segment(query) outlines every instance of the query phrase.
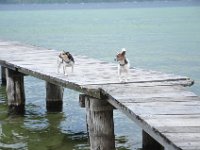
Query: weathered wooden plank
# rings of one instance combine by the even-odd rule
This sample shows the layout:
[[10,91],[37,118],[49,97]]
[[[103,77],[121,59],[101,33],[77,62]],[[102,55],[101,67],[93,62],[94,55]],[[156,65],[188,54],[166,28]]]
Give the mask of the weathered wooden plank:
[[[155,104],[155,108],[152,108],[140,106],[136,105],[141,103],[130,103],[132,102],[126,103],[122,103],[111,96],[108,95],[108,101],[114,106],[120,110],[133,120],[155,139],[165,146],[166,149],[180,149],[180,146],[177,146],[177,143],[172,141],[163,133],[169,133],[166,131],[167,132],[162,132],[157,124],[159,124],[159,119],[155,126],[149,122],[145,119],[149,117],[147,116],[153,116],[153,118],[156,114],[158,116],[161,114],[166,115],[172,114],[171,116],[175,114],[200,114],[199,108],[197,109],[196,110],[196,106],[186,106],[186,108],[181,108],[183,107],[174,108],[172,105],[171,108],[166,107],[167,101],[166,104],[162,106],[164,107],[157,106],[159,107],[157,109]],[[191,100],[195,100],[192,102],[199,103],[198,98],[196,97],[187,97],[187,99],[186,104],[188,100],[189,102],[189,98],[194,98]],[[154,101],[162,100],[162,97],[160,98],[155,98]],[[164,125],[160,127],[165,127],[165,119],[163,119],[163,123]],[[182,126],[184,125],[181,126],[181,122],[178,127],[184,127]],[[180,102],[181,97],[184,97],[182,96],[178,98]],[[114,89],[111,93],[115,93]],[[147,103],[143,103],[148,105],[149,103],[148,101]],[[196,123],[194,122],[193,121],[193,125]],[[176,125],[174,127],[177,129]],[[182,124],[186,123],[182,122]],[[195,126],[191,126],[191,127],[195,127]],[[171,87],[169,88],[174,88],[172,87]],[[104,92],[104,91],[105,90],[101,91]],[[173,98],[174,97],[170,98],[173,99]],[[186,99],[185,96],[184,99]],[[142,100],[145,101],[145,99]],[[173,102],[174,101],[170,102],[173,103]],[[162,101],[160,102],[163,103]]]
[[[16,68],[20,67],[25,69],[27,67],[22,64],[20,64],[20,60],[22,60],[29,64],[33,66],[37,66],[38,70],[44,72],[43,69],[48,68],[53,65],[55,65],[57,57],[59,52],[52,50],[37,47],[20,44],[10,44],[12,45],[8,48],[7,46],[8,52],[7,50],[5,54],[5,47],[1,50],[0,48],[0,51],[4,54],[0,56],[0,59],[7,58],[8,63],[12,62],[10,61],[17,60],[12,63],[14,63]],[[116,71],[117,73],[117,64],[109,63],[101,61],[94,59],[78,56],[75,56],[76,63],[75,67],[75,71],[76,79],[77,81],[82,78],[85,78],[81,82],[77,82],[78,84],[83,85],[106,84],[114,83],[119,83],[118,77]],[[136,83],[155,82],[164,81],[168,82],[177,81],[175,82],[180,81],[180,84],[191,85],[192,81],[188,78],[187,77],[179,76],[171,74],[166,74],[159,72],[148,70],[138,69],[140,68],[135,68],[130,70],[129,82]],[[55,72],[51,72],[52,74],[56,74],[56,65],[54,71]],[[49,67],[48,65],[43,66],[42,64],[44,64],[48,62],[49,63]],[[48,55],[45,54],[46,51]],[[44,53],[41,51],[44,50]],[[6,55],[5,57],[3,56]],[[48,60],[49,57],[49,62]]]
[[95,89],[97,88],[92,89],[92,88],[89,89],[80,85],[79,85],[75,82],[76,80],[69,82],[69,80],[66,80],[66,76],[65,76],[61,74],[57,74],[56,76],[52,76],[51,72],[49,72],[45,74],[40,71],[37,70],[37,68],[34,68],[34,71],[29,69],[19,68],[18,70],[23,73],[26,74],[30,75],[35,77],[46,81],[50,83],[58,85],[81,92],[86,94],[97,98],[101,98],[101,96],[100,89]]
[[142,94],[138,93],[135,93],[133,92],[126,95],[127,94],[123,93],[121,95],[118,93],[117,93],[114,95],[112,96],[115,97],[117,99],[124,101],[132,99],[130,98],[133,97],[136,99],[143,99],[158,98],[171,98],[178,99],[182,97],[192,97],[196,96],[195,94],[189,91],[172,92],[162,92],[162,91],[159,93],[160,92],[156,93],[142,93],[144,94],[140,93]]
[[[38,66],[25,64],[24,66],[26,66],[26,68],[31,68],[28,70],[18,67],[20,69],[17,69],[25,74],[37,74],[37,72],[42,75],[43,75],[44,81],[46,76],[47,79],[49,77],[44,75],[49,74],[51,75],[49,76],[52,76],[56,78],[61,78],[59,77],[63,75],[57,74],[53,74],[55,70],[55,68],[54,70],[52,66],[51,65],[51,69],[47,71],[47,69],[46,71],[44,67],[41,68],[44,68],[41,72],[40,68]],[[66,80],[69,81],[79,84],[84,84],[87,79],[86,80],[87,76],[81,76],[81,73],[77,74],[74,73],[73,76],[67,77],[65,76],[64,75],[62,79],[64,80],[68,79]],[[39,76],[39,75],[35,77],[41,78]],[[79,80],[76,79],[79,78]],[[85,86],[86,88],[88,87],[86,86]],[[187,93],[192,93],[190,92],[189,92]],[[118,86],[120,86],[119,84]],[[185,95],[185,92],[184,93]]]
[[[167,101],[169,102],[158,101],[153,101],[155,102],[138,103],[130,103],[133,104],[135,106],[139,107],[143,107],[145,109],[147,107],[160,107],[162,110],[162,107],[166,107],[167,105],[167,108],[172,107],[172,108],[175,107],[182,107],[186,106],[184,107],[191,106],[196,106],[197,108],[200,107],[200,101],[194,101],[188,102],[190,101],[185,102],[177,101],[179,102],[175,101],[171,101],[173,102]],[[126,102],[123,102],[124,105],[126,105]]]
[[195,147],[189,146],[191,147],[182,147],[182,150],[200,150],[200,148],[199,147]]
[[123,98],[122,99],[118,98],[118,102],[119,101],[122,103],[144,103],[159,102],[199,102],[200,100],[200,98],[197,96],[187,96],[183,97],[160,97],[144,98],[130,98],[128,97],[127,99]]
[[195,114],[200,114],[200,110],[199,107],[189,106],[170,106],[161,108],[159,107],[145,107],[132,104],[129,103],[126,105],[123,106],[127,108],[136,114],[139,115],[148,115],[146,114],[152,115],[156,114],[157,115],[167,114],[176,115]]
[[179,118],[188,119],[192,119],[192,118],[196,119],[200,118],[200,114],[191,114],[177,115],[163,114],[165,115],[142,115],[140,116],[146,120],[147,118],[147,120],[150,119],[171,119],[171,118],[175,119]]
[[[163,145],[166,149],[173,150],[188,149],[193,149],[197,150],[198,145],[195,140],[182,144],[181,137],[180,139],[182,133],[188,134],[188,133],[198,133],[200,124],[199,120],[200,110],[199,98],[193,93],[180,86],[188,86],[193,84],[193,81],[187,77],[170,74],[167,74],[156,71],[139,69],[140,68],[134,68],[130,69],[130,74],[128,82],[123,84],[119,82],[117,74],[117,64],[110,63],[93,59],[83,56],[74,55],[75,61],[76,62],[74,72],[68,76],[65,76],[57,73],[57,65],[56,63],[59,51],[46,49],[34,46],[27,45],[16,42],[0,41],[0,65],[25,74],[31,75],[40,79],[46,80],[49,83],[73,89],[94,97],[99,98],[104,97],[111,104],[123,112],[138,124],[147,133],[153,138]],[[90,113],[94,113],[98,107],[91,107]],[[91,121],[91,125],[93,126],[100,127],[98,125]],[[96,120],[101,121],[96,115]],[[102,128],[100,135],[104,131]],[[185,139],[189,139],[185,134]],[[192,137],[197,135],[191,134]],[[178,132],[178,136],[174,135]]]
[[177,125],[173,126],[162,126],[156,127],[157,130],[162,133],[199,133],[200,135],[200,126],[196,125],[197,126],[185,126],[184,124],[181,126],[175,126]]
[[158,127],[176,127],[187,126],[189,129],[189,127],[193,127],[193,126],[195,127],[199,126],[200,128],[200,117],[194,118],[182,118],[184,117],[176,118],[168,118],[162,117],[164,118],[150,119],[145,119],[146,122],[157,128]]
[[8,68],[12,70],[17,70],[16,65],[12,64],[2,60],[0,60],[0,65],[6,68]]
[[[98,71],[95,73],[91,74],[90,71],[91,70],[86,70],[86,68],[81,68],[81,66],[77,67],[75,67],[75,71],[74,71],[73,75],[68,77],[69,81],[71,79],[76,79],[77,83],[81,85],[98,84],[112,84],[119,83],[118,78],[115,72],[117,69],[112,71],[110,74],[110,70],[104,71],[105,72]],[[40,71],[41,71],[45,73],[45,71],[48,72],[49,69],[51,68],[52,73],[56,75],[57,75],[56,71],[56,67],[56,63],[52,63],[51,65],[46,64],[45,63],[47,61],[43,62],[36,60],[34,62],[26,61],[24,66],[24,62],[20,61],[20,59],[17,60],[9,62],[12,64],[12,62],[16,65],[18,65],[14,67],[19,68],[26,68],[29,66],[25,65],[28,64],[32,66],[37,66],[39,72]],[[143,78],[139,79],[133,78],[131,82],[135,83],[150,82],[156,82],[155,80],[141,79]],[[170,79],[170,76],[169,79],[165,79],[165,78],[159,80],[161,81],[180,80],[182,79]],[[159,77],[155,76],[155,78],[161,78],[163,77]],[[79,81],[79,79],[81,79],[84,78],[84,80]],[[55,67],[54,70],[52,66],[54,66]],[[98,68],[96,69],[100,69],[102,68]],[[44,64],[45,64],[45,66],[44,68]],[[95,66],[94,68],[96,68]],[[47,69],[45,70],[43,69]]]
[[[183,97],[184,98],[188,96],[190,97],[194,96],[196,97],[197,95],[192,92],[186,90],[184,87],[180,86],[173,86],[173,89],[172,86],[161,86],[154,84],[151,85],[147,83],[143,83],[143,86],[137,85],[139,84],[130,83],[128,84],[114,84],[106,85],[92,86],[88,86],[88,88],[91,87],[95,88],[100,87],[105,93],[109,93],[111,95],[115,98],[119,100],[128,99],[132,98],[133,99],[139,99],[145,98],[143,99],[152,98],[169,98],[171,97],[176,98],[174,97],[179,98]],[[145,85],[148,84],[147,86]]]
[[191,149],[189,148],[195,149],[199,149],[200,147],[200,134],[198,133],[165,133],[165,136],[169,138],[172,141],[177,144],[180,148],[185,149]]

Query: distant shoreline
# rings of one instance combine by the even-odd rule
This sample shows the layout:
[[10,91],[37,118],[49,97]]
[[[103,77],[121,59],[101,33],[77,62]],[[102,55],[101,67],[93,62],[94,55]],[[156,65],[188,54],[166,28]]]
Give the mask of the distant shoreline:
[[200,6],[200,1],[192,0],[185,0],[181,1],[148,1],[136,2],[138,1],[132,2],[112,2],[104,3],[106,2],[98,3],[100,2],[94,3],[48,3],[50,4],[45,3],[41,4],[42,3],[34,3],[28,4],[30,3],[16,4],[0,4],[0,11],[5,10],[50,10],[69,9],[96,9],[123,8],[134,8],[153,7],[164,7],[191,6]]

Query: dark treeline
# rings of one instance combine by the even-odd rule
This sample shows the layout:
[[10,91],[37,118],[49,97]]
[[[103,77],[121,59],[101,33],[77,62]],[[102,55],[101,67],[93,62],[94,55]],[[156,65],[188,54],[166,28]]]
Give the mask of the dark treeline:
[[[92,3],[97,2],[131,2],[138,1],[136,2],[143,1],[156,1],[154,0],[0,0],[0,3],[6,3],[4,4],[9,3],[89,3],[94,2]],[[173,1],[175,0],[170,0]],[[163,0],[159,0],[161,1]]]

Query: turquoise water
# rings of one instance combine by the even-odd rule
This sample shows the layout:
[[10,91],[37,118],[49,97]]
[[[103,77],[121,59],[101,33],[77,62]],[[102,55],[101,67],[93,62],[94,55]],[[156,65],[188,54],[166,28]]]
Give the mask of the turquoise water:
[[[114,62],[114,57],[117,51],[123,47],[127,48],[127,54],[132,67],[139,67],[188,76],[195,80],[195,85],[189,89],[200,95],[200,6],[187,5],[179,7],[178,5],[147,7],[142,7],[142,2],[140,7],[124,8],[75,9],[51,9],[45,8],[45,10],[14,10],[0,11],[0,39],[15,40],[44,47],[60,50],[65,49],[70,51],[74,54],[87,55],[91,57],[111,62]],[[79,107],[78,102],[78,93],[66,89],[64,96],[63,112],[59,113],[47,113],[45,107],[45,82],[31,77],[25,77],[26,95],[26,113],[23,117],[19,116],[8,116],[7,111],[5,87],[0,87],[0,149],[35,150],[33,149],[47,150],[62,149],[68,150],[89,149],[85,123],[85,110]],[[115,124],[116,144],[117,148],[122,150],[137,149],[141,147],[141,129],[119,112],[115,110]]]

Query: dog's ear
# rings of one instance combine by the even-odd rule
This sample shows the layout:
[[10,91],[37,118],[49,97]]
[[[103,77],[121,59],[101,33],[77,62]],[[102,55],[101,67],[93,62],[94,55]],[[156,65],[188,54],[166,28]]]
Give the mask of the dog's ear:
[[64,51],[65,55],[68,55],[69,57],[70,53],[65,51],[65,53]]
[[121,55],[122,54],[124,57],[126,53],[126,52],[127,51],[122,51]]
[[62,50],[62,54],[65,54],[66,53],[65,50]]
[[73,57],[68,51],[68,57],[71,61],[75,62]]
[[124,48],[122,48],[122,55],[125,55],[126,53],[126,49]]

